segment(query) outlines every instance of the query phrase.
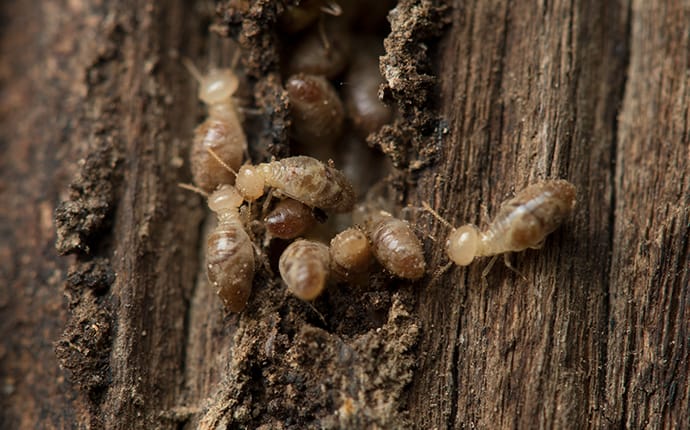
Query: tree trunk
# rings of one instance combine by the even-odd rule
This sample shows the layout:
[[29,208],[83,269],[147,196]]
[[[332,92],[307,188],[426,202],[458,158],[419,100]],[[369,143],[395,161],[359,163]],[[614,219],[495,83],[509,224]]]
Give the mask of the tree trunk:
[[[677,0],[656,3],[642,0],[548,2],[399,0],[380,66],[386,81],[381,95],[399,109],[395,122],[369,138],[400,168],[393,182],[403,203],[419,207],[427,201],[453,224],[485,224],[514,192],[542,178],[566,178],[577,186],[577,207],[561,228],[547,238],[544,248],[510,255],[518,274],[497,263],[483,280],[484,260],[441,273],[447,227],[419,210],[413,215],[425,245],[429,274],[417,283],[394,281],[376,272],[364,290],[337,284],[311,306],[287,295],[267,255],[257,272],[249,305],[242,314],[227,314],[204,277],[205,202],[176,185],[190,180],[187,158],[192,131],[201,117],[195,82],[180,63],[184,55],[203,67],[231,63],[226,43],[209,37],[213,6],[208,3],[44,0],[36,3],[6,1],[0,7],[0,326],[1,428],[10,428],[421,428],[610,428],[690,428],[690,112],[690,2]],[[247,120],[253,158],[286,152],[286,104],[276,71],[280,41],[272,31],[283,2],[258,0],[221,4],[217,30],[240,38],[259,116]]]

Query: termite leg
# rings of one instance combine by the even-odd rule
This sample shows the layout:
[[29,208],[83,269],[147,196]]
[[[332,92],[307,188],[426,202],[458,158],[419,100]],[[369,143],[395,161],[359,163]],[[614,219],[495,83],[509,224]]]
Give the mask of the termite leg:
[[325,51],[329,54],[331,46],[326,33],[325,28],[325,21],[322,16],[319,18],[318,27],[319,35]]
[[194,192],[201,195],[202,196],[207,199],[209,198],[209,194],[203,190],[193,185],[184,183],[177,183],[178,187]]
[[446,220],[426,202],[422,202],[422,205],[424,209],[430,213],[438,220],[447,227],[451,229],[452,230],[456,228],[451,224],[451,223]]
[[495,263],[498,256],[494,255],[490,260],[486,267],[485,268],[482,272],[481,277],[482,281],[483,289],[487,289],[488,285],[487,277],[491,269]]
[[504,253],[504,262],[505,266],[512,270],[514,272],[519,276],[525,281],[527,281],[527,278],[519,271],[512,265],[509,259],[508,253]]
[[190,58],[184,56],[181,60],[183,64],[188,71],[200,85],[203,82],[204,78],[200,71],[199,70]]
[[274,197],[274,193],[273,189],[271,189],[268,194],[262,206],[261,216],[264,217],[267,213],[271,203]]
[[439,269],[435,271],[431,279],[428,284],[428,285],[432,285],[454,264],[451,260],[450,262],[449,262]]
[[332,0],[330,1],[319,9],[324,13],[327,14],[334,16],[340,16],[342,13],[342,8],[336,1]]
[[244,115],[252,115],[256,116],[261,115],[265,112],[263,109],[255,108],[250,108],[241,106],[237,106],[237,110]]
[[321,312],[310,302],[306,302],[309,306],[318,316],[326,328],[328,325],[325,318]]

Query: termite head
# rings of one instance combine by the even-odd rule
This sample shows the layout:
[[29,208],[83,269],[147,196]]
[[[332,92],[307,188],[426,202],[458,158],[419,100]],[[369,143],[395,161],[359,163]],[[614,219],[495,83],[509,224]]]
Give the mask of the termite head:
[[240,207],[243,201],[242,197],[235,187],[228,185],[224,185],[211,194],[208,200],[208,207],[214,212],[218,214],[226,212],[230,210],[235,210]]
[[448,255],[451,260],[458,265],[463,266],[469,265],[477,255],[480,242],[480,234],[478,228],[470,223],[459,228],[452,230],[448,238],[446,246]]
[[242,166],[237,174],[235,185],[243,197],[248,201],[254,201],[263,195],[265,186],[265,180],[261,171],[254,166],[248,165]]
[[234,95],[239,86],[239,78],[229,69],[216,69],[211,71],[200,80],[199,95],[199,99],[205,103],[211,105],[226,101]]

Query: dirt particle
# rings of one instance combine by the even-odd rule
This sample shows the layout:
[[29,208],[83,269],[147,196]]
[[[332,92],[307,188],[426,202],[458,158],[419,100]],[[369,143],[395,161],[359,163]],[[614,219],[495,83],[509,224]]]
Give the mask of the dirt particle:
[[113,149],[107,142],[103,142],[103,146],[92,151],[81,164],[81,168],[76,177],[70,185],[69,197],[58,205],[55,212],[55,221],[57,232],[56,248],[61,255],[73,253],[82,254],[91,253],[96,241],[97,234],[107,227],[109,218],[114,208],[114,191],[116,178],[115,169],[117,162]]

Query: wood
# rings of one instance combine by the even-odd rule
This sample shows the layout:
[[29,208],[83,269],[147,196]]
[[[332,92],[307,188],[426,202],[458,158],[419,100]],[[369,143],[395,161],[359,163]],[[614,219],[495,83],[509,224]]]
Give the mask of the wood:
[[[0,428],[153,428],[238,427],[521,428],[690,428],[690,132],[690,29],[690,4],[686,1],[649,2],[642,0],[550,2],[399,0],[383,63],[386,99],[399,105],[399,120],[372,138],[401,168],[400,195],[416,207],[426,200],[451,222],[486,224],[513,192],[541,178],[565,177],[578,187],[577,206],[573,216],[547,239],[543,249],[511,255],[511,262],[524,278],[497,263],[482,284],[483,260],[410,285],[375,275],[370,282],[379,290],[358,292],[339,286],[314,304],[323,320],[308,306],[287,295],[268,267],[260,268],[248,309],[241,315],[226,315],[202,273],[206,213],[202,199],[176,186],[190,178],[186,157],[193,128],[201,116],[194,83],[178,59],[186,54],[202,68],[231,59],[223,44],[209,41],[210,7],[179,2],[114,2],[44,0],[35,4],[10,0],[0,5],[0,255]],[[253,154],[285,153],[285,106],[274,70],[276,54],[268,30],[283,3],[256,0],[244,11],[243,42],[255,47],[246,66],[257,81],[257,103],[277,109],[251,122],[250,141],[263,143]],[[448,261],[441,251],[447,228],[421,212],[416,224],[424,234],[429,267],[438,268]],[[226,25],[238,17],[225,15]]]

